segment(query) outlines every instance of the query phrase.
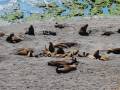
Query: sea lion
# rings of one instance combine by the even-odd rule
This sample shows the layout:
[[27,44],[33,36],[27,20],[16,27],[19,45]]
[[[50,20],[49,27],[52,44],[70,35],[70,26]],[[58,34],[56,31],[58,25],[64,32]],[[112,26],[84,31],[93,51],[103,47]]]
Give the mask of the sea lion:
[[111,53],[116,54],[120,54],[120,48],[114,48],[107,50],[107,53],[110,54]]
[[83,52],[81,55],[79,52],[78,56],[81,57],[86,57],[90,54],[89,53]]
[[21,39],[23,38],[21,38],[13,33],[11,33],[6,39],[7,42],[12,43],[17,43],[23,40]]
[[6,33],[0,32],[0,37],[3,37],[5,34]]
[[110,60],[108,59],[110,58],[106,55],[100,55],[99,52],[101,50],[96,50],[98,51],[94,51],[96,52],[92,55],[96,58],[94,59],[98,59],[104,61]]
[[75,64],[71,64],[73,65],[60,65],[56,68],[56,72],[59,73],[67,73],[71,71],[73,71],[77,69],[77,65]]
[[109,36],[115,33],[111,31],[107,31],[102,34],[100,35],[105,36]]
[[51,53],[55,52],[55,50],[54,46],[52,42],[49,42],[49,50]]
[[28,30],[28,31],[25,32],[25,34],[31,35],[35,36],[33,24],[32,26],[31,24]]
[[56,22],[54,26],[56,28],[62,29],[66,27],[65,26],[64,24],[59,24]]
[[83,26],[82,26],[79,31],[79,34],[82,36],[89,36],[89,35],[91,32],[92,31],[88,32],[87,31],[88,24],[87,24]]
[[65,54],[65,50],[64,52],[63,48],[58,48],[56,52],[56,54]]
[[20,48],[16,53],[16,55],[21,55],[31,57],[33,57],[33,49],[29,48]]

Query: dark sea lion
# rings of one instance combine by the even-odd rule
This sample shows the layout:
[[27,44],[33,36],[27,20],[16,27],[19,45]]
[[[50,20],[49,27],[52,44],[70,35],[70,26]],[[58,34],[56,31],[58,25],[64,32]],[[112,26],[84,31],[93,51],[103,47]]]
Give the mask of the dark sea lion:
[[111,31],[107,31],[102,34],[101,35],[105,36],[109,36],[115,33]]
[[49,35],[56,36],[56,32],[50,31],[43,31],[43,35]]
[[117,32],[120,33],[120,29],[119,28]]
[[95,51],[96,52],[92,55],[97,59],[100,59],[101,57],[99,54],[99,50]]
[[52,61],[48,62],[49,67],[50,66],[53,66],[66,65],[78,64],[78,60],[77,62],[76,58],[73,59],[61,61]]
[[0,37],[3,37],[5,34],[6,33],[0,32]]
[[16,55],[21,55],[31,57],[33,57],[33,49],[29,48],[20,48],[16,53]]
[[88,35],[92,32],[87,32],[87,30],[88,24],[87,24],[83,26],[82,26],[79,31],[79,34],[83,36],[90,36]]
[[13,33],[11,33],[6,39],[7,42],[12,43],[17,43],[23,40],[18,36]]
[[77,43],[71,42],[67,42],[63,43],[59,43],[55,45],[54,46],[54,47],[59,48],[59,47],[64,48],[68,48],[78,45]]
[[56,52],[56,54],[65,54],[65,50],[64,52],[63,48],[58,48]]
[[32,26],[31,24],[28,30],[28,31],[25,32],[25,34],[31,35],[35,36],[33,24]]
[[49,50],[51,53],[55,52],[55,50],[54,46],[52,42],[49,42]]
[[56,22],[54,26],[56,28],[62,29],[66,27],[65,26],[64,24],[59,24]]

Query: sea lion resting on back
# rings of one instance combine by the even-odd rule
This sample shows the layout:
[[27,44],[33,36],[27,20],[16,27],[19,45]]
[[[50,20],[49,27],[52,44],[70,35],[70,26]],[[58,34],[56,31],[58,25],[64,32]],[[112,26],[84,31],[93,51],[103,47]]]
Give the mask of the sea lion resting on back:
[[48,62],[49,67],[50,66],[53,66],[66,65],[78,64],[78,60],[77,62],[76,58],[70,58],[72,59],[67,60],[69,59],[65,59],[61,61],[52,61]]
[[71,71],[73,71],[77,69],[77,65],[75,64],[71,64],[73,65],[60,65],[56,68],[56,72],[59,73],[67,73]]
[[66,48],[68,48],[78,45],[77,43],[71,42],[67,42],[63,43],[59,43],[53,46],[57,48],[59,47]]

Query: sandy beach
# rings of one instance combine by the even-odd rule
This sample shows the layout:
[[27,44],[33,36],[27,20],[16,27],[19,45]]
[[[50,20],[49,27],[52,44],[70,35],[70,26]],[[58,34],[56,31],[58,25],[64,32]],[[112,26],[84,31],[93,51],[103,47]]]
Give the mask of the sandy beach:
[[[79,62],[77,69],[77,70],[64,74],[57,74],[54,67],[49,66],[48,67],[47,62],[53,60],[58,60],[61,58],[45,57],[38,57],[40,58],[22,56],[16,55],[13,53],[17,50],[16,49],[24,47],[33,48],[36,54],[40,52],[43,48],[44,50],[45,45],[48,47],[49,42],[57,43],[62,42],[74,42],[78,43],[78,47],[73,47],[79,49],[80,52],[88,52],[92,54],[98,49],[103,50],[105,50],[111,48],[120,48],[120,33],[115,32],[120,28],[120,18],[116,18],[96,19],[92,18],[94,19],[77,20],[79,19],[72,20],[62,21],[58,23],[64,23],[68,26],[62,29],[55,28],[54,25],[56,21],[51,21],[53,20],[47,21],[31,22],[16,24],[12,24],[5,26],[0,26],[0,31],[3,32],[8,35],[13,32],[16,33],[24,33],[31,24],[34,26],[35,32],[35,36],[32,36],[26,35],[24,40],[19,43],[13,44],[6,42],[6,37],[8,36],[0,37],[0,90],[120,90],[120,55],[113,54],[109,54],[109,56],[110,60],[106,61],[102,61],[85,57],[84,58],[80,57],[76,57]],[[80,36],[78,33],[79,29],[86,24],[88,24],[88,30],[91,30],[93,32],[88,36]],[[45,36],[41,34],[43,30],[55,31],[58,34],[55,36]],[[105,31],[112,31],[116,33],[110,36],[101,36],[101,34]]]

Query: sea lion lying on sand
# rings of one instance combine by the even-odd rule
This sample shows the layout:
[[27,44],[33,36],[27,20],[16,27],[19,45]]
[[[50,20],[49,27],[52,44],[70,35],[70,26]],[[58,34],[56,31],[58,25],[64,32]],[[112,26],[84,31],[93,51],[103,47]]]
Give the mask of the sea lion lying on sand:
[[104,61],[108,61],[109,59],[110,58],[106,55],[100,55],[99,52],[101,50],[99,50],[95,51],[95,52],[92,56],[90,53],[87,57],[92,59],[96,59]]
[[17,50],[16,55],[21,55],[31,57],[33,57],[33,49],[31,48],[21,48]]
[[109,36],[115,33],[111,31],[107,31],[102,34],[100,35],[105,36]]
[[23,40],[23,38],[19,37],[21,36],[16,35],[13,33],[11,33],[6,39],[7,42],[12,43],[17,43]]
[[120,48],[114,48],[107,50],[107,53],[110,54],[111,53],[116,54],[120,54]]
[[60,65],[56,68],[56,72],[59,73],[67,73],[71,71],[73,71],[77,69],[77,65],[75,64],[71,64],[73,65]]

